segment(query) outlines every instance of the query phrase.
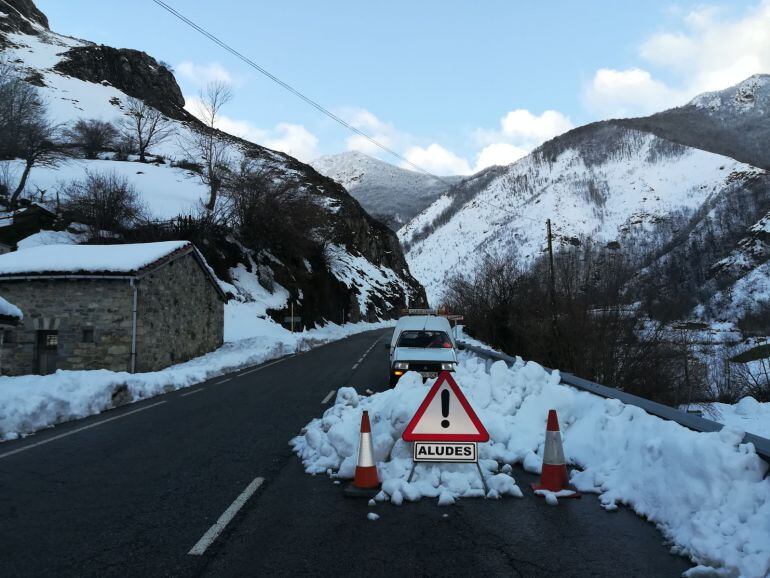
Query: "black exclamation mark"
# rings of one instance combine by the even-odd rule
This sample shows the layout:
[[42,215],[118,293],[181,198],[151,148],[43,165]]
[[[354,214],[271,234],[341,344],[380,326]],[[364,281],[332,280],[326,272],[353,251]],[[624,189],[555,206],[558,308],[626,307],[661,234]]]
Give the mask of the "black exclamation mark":
[[[447,418],[449,414],[449,410],[450,394],[448,389],[444,389],[441,393],[442,415],[445,418]],[[448,419],[445,419],[441,421],[441,425],[443,428],[447,428],[451,425]]]

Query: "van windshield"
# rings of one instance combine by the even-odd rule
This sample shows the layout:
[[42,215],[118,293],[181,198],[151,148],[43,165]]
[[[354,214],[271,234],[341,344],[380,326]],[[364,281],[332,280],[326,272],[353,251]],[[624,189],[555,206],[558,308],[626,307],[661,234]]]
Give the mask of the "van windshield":
[[402,331],[396,347],[421,348],[452,348],[453,346],[451,341],[445,332],[441,331],[417,330]]

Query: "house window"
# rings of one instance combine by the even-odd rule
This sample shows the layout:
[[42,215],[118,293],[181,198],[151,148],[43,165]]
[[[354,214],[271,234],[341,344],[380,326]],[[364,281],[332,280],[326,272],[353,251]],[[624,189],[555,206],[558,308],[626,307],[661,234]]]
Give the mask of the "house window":
[[82,343],[95,343],[95,331],[93,327],[87,327],[82,330]]
[[45,336],[45,345],[46,349],[54,349],[58,348],[58,333],[47,333]]

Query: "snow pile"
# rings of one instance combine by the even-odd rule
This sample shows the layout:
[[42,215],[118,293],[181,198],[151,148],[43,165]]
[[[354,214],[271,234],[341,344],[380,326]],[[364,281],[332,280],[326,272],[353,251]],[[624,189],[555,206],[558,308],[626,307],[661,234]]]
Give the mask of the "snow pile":
[[705,404],[704,413],[707,417],[732,428],[745,431],[766,438],[770,438],[770,402],[760,402],[749,396],[740,400],[737,404],[711,403]]
[[242,367],[254,365],[285,355],[307,350],[312,346],[344,338],[350,335],[391,325],[387,322],[350,324],[340,326],[333,324],[295,334],[268,320],[259,320],[259,336],[227,343],[216,351],[160,371],[134,374],[104,370],[76,371],[61,370],[47,376],[31,375],[11,377],[0,377],[0,440],[12,439],[58,423],[92,415],[113,407],[113,395],[127,395],[132,402],[196,384]]
[[[528,471],[541,472],[547,410],[558,410],[567,461],[583,470],[572,474],[572,482],[581,491],[598,493],[605,508],[611,510],[624,503],[656,524],[662,533],[675,544],[674,551],[690,557],[703,570],[710,567],[747,577],[763,577],[770,571],[770,479],[762,479],[768,466],[755,453],[752,446],[741,444],[743,432],[727,429],[717,433],[698,433],[648,414],[641,409],[560,385],[558,373],[550,374],[537,364],[518,361],[512,368],[499,361],[491,365],[464,353],[455,377],[490,434],[490,442],[479,445],[480,463],[489,483],[491,496],[522,493],[508,474],[511,464],[522,464]],[[418,465],[412,483],[406,482],[411,466],[411,446],[399,438],[432,383],[423,384],[416,374],[407,373],[394,389],[363,398],[350,388],[340,389],[334,405],[320,418],[314,419],[291,443],[309,473],[327,472],[336,477],[351,478],[355,468],[361,411],[370,411],[375,458],[384,487],[378,498],[398,504],[423,497],[439,498],[439,504],[450,504],[458,497],[484,496],[476,470],[470,465]]]
[[23,319],[23,315],[21,310],[16,306],[0,296],[0,316],[10,317],[15,318],[19,320]]
[[42,230],[37,233],[31,235],[23,239],[17,243],[17,250],[24,250],[42,246],[57,245],[74,245],[86,241],[88,236],[83,233],[77,233],[66,231],[56,231]]

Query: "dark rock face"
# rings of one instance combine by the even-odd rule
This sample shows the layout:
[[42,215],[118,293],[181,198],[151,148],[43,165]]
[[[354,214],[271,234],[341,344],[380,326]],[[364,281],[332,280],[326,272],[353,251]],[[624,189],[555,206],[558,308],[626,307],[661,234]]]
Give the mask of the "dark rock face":
[[186,121],[189,115],[183,108],[185,103],[181,90],[177,84],[173,75],[169,70],[144,52],[130,49],[118,49],[102,45],[92,45],[73,48],[66,52],[63,59],[55,66],[55,71],[87,81],[97,83],[105,81],[129,95],[142,100],[153,106],[170,117]]
[[39,10],[31,0],[0,0],[0,10],[8,14],[8,19],[19,30],[26,33],[34,33],[34,30],[28,21],[34,22],[48,29],[49,25],[47,17]]

